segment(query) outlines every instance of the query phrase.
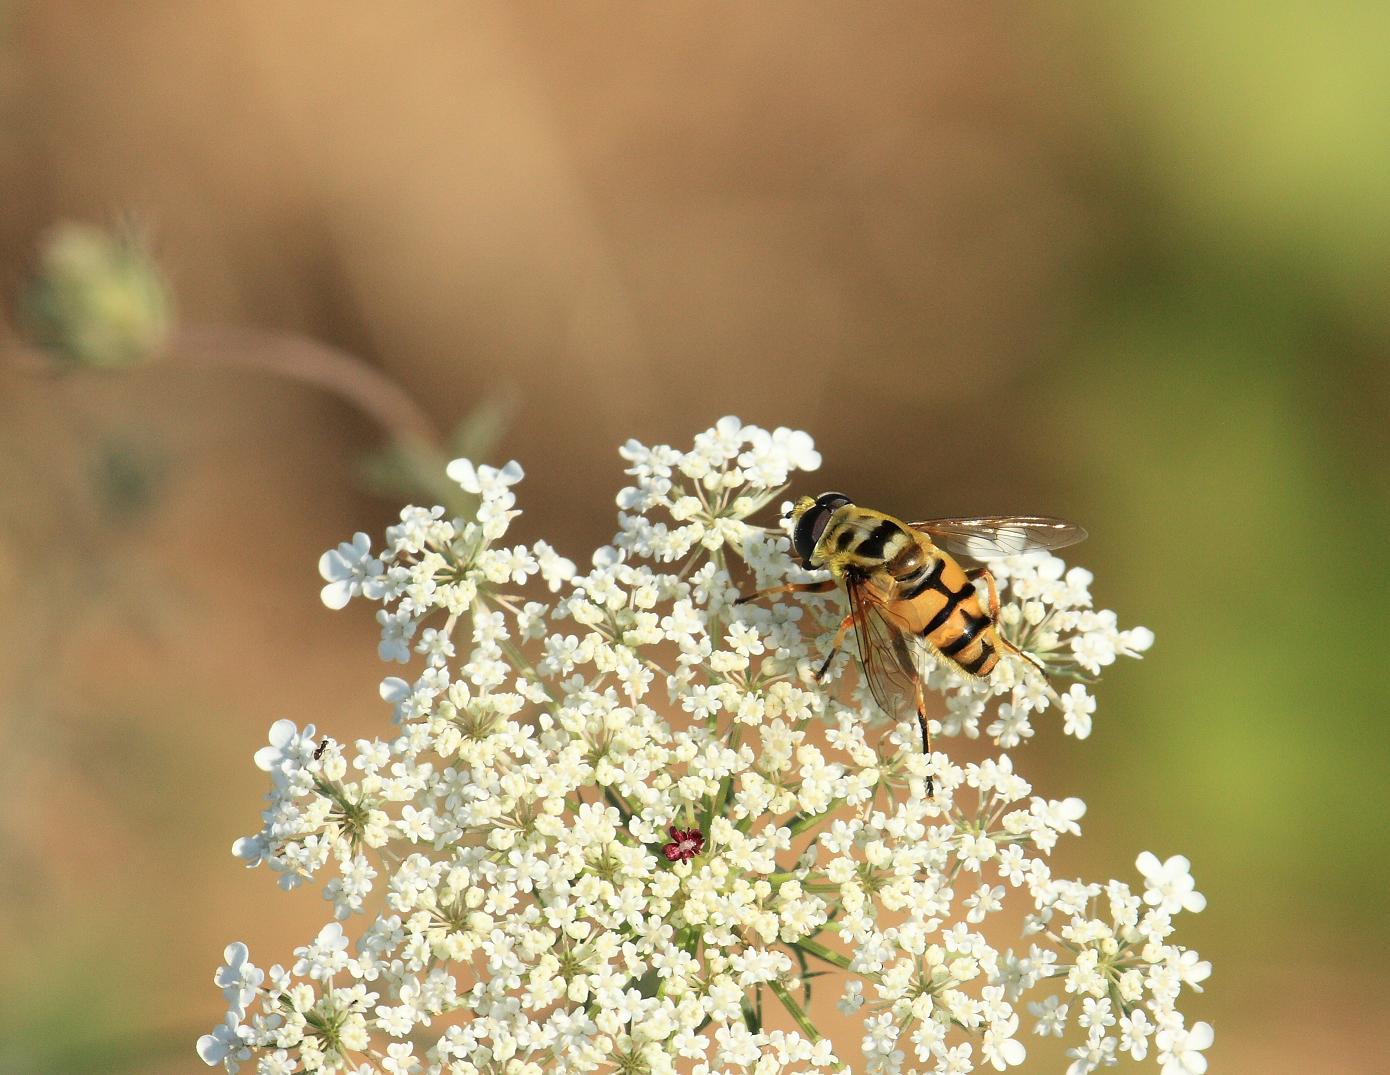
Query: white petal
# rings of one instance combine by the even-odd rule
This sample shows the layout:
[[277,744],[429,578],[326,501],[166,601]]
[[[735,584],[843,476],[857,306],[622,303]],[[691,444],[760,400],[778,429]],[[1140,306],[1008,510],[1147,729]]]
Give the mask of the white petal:
[[318,571],[321,577],[327,581],[335,581],[342,578],[348,573],[346,561],[336,549],[323,552],[318,563]]
[[379,689],[379,695],[384,701],[394,704],[405,700],[411,693],[410,684],[398,677],[388,677],[381,682]]
[[476,494],[481,491],[477,470],[471,461],[465,458],[460,458],[450,462],[446,469],[446,475],[452,480],[458,483],[465,491]]
[[229,1051],[227,1043],[221,1041],[209,1033],[199,1037],[196,1048],[199,1056],[209,1067],[217,1066]]
[[1153,644],[1155,640],[1154,633],[1146,627],[1140,626],[1125,632],[1127,647],[1137,652],[1147,651]]
[[237,839],[232,846],[232,854],[247,863],[248,868],[256,866],[265,859],[265,844],[263,838],[259,834],[255,836],[245,836]]
[[229,968],[239,968],[248,959],[249,951],[247,945],[242,942],[233,942],[224,949],[224,960]]
[[333,610],[340,610],[348,604],[352,596],[352,583],[347,580],[333,581],[321,589],[321,600],[324,605]]
[[1147,878],[1151,877],[1161,869],[1161,865],[1155,854],[1149,851],[1145,851],[1140,854],[1136,860],[1136,865],[1140,872]]
[[1210,1048],[1214,1041],[1214,1031],[1210,1024],[1204,1021],[1200,1021],[1192,1026],[1188,1036],[1187,1045],[1189,1049],[1202,1050]]
[[316,938],[316,943],[329,945],[335,948],[343,947],[346,942],[341,924],[334,922],[330,922],[323,927]]

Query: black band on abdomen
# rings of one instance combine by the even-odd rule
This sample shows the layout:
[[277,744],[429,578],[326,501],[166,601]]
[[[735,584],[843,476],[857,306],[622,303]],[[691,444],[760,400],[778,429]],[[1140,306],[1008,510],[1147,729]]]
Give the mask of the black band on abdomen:
[[982,643],[980,655],[975,659],[969,662],[960,662],[960,666],[963,670],[972,675],[977,674],[983,666],[994,653],[994,647],[987,643]]
[[930,568],[924,567],[919,569],[917,581],[912,581],[912,575],[900,581],[900,586],[908,586],[908,590],[897,593],[896,600],[910,601],[929,588],[936,588],[944,569],[945,559],[936,559]]
[[988,615],[983,614],[978,618],[972,617],[967,613],[962,616],[964,625],[959,636],[945,646],[941,647],[942,655],[953,656],[968,646],[980,631],[984,629],[991,621]]

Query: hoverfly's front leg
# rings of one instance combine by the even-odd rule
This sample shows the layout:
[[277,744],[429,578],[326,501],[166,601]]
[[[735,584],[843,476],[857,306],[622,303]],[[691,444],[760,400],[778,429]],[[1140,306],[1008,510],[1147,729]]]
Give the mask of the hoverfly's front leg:
[[[735,606],[741,605],[757,600],[786,593],[824,593],[835,589],[837,584],[832,578],[821,582],[807,583],[788,583],[762,590],[740,597],[734,602]],[[853,613],[845,616],[840,624],[829,654],[816,674],[817,681],[823,679],[831,663],[843,644],[844,638],[849,628],[853,623]]]
[[847,632],[854,622],[854,614],[851,612],[844,617],[839,626],[829,653],[817,672],[815,677],[818,682],[824,678],[832,662],[842,646]]
[[832,578],[821,582],[809,583],[789,583],[754,592],[750,594],[741,596],[734,602],[735,606],[741,605],[766,598],[786,593],[823,593],[834,589],[837,585]]

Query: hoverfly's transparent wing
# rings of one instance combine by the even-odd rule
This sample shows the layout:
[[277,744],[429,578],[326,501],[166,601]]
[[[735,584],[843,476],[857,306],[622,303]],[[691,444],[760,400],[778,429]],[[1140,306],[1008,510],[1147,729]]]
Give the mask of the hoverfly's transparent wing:
[[965,555],[976,560],[1018,555],[1035,550],[1053,550],[1081,542],[1087,535],[1086,530],[1078,525],[1056,518],[1040,516],[982,516],[984,517],[934,519],[910,523],[912,527],[929,535],[934,543],[950,552]]
[[899,720],[907,710],[915,714],[915,692],[919,676],[912,654],[912,638],[904,623],[886,607],[877,593],[860,581],[850,579],[846,586],[851,606],[863,677],[873,698],[884,712]]

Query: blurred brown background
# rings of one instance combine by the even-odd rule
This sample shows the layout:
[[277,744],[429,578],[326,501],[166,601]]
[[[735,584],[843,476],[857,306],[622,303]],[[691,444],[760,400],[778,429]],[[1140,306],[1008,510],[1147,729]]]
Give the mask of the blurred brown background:
[[[1059,871],[1131,878],[1136,852],[1188,853],[1210,905],[1182,934],[1216,969],[1188,1016],[1215,1024],[1214,1071],[1385,1071],[1386,813],[1386,568],[1366,543],[1388,522],[1390,163],[1386,11],[1374,5],[1022,5],[90,3],[8,1],[0,9],[0,278],[13,295],[52,224],[133,214],[147,225],[186,325],[239,324],[312,337],[356,353],[404,387],[444,431],[486,400],[514,407],[493,459],[524,462],[522,536],[545,537],[577,560],[611,535],[623,439],[683,444],[723,414],[810,430],[826,457],[820,485],[904,515],[1036,510],[1078,519],[1093,533],[1075,557],[1097,572],[1097,600],[1159,635],[1149,659],[1110,670],[1093,738],[1075,744],[1048,727],[1023,761],[1046,790],[1088,799],[1087,840],[1062,847]],[[379,534],[405,496],[365,488],[360,467],[383,433],[333,396],[254,372],[200,367],[176,350],[162,363],[129,372],[43,376],[18,359],[0,369],[0,623],[0,1071],[21,1073],[195,1071],[193,1043],[223,1011],[211,978],[224,943],[244,938],[262,965],[286,958],[327,913],[311,892],[287,897],[230,858],[231,840],[254,829],[264,784],[250,757],[281,715],[349,739],[384,727],[371,615],[321,606],[316,556],[358,528]],[[1064,1070],[1061,1062],[1029,1034],[1030,1070]]]

